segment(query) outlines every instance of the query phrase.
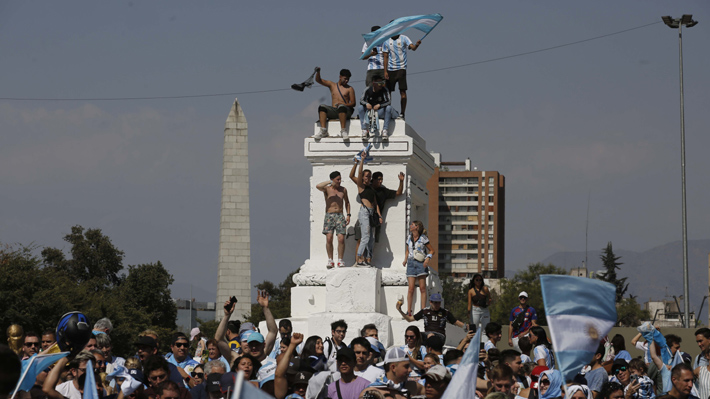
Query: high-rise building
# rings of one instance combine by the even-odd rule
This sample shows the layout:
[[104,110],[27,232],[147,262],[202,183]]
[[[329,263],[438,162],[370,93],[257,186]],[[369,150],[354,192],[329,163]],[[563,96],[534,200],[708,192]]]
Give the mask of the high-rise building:
[[437,264],[439,273],[446,273],[457,279],[469,278],[475,273],[480,273],[486,278],[503,278],[505,273],[504,255],[505,211],[505,178],[499,172],[472,170],[470,158],[463,162],[441,162],[440,154],[434,154],[437,166],[433,175],[426,185],[429,191],[429,214],[428,237],[437,251],[431,262]]

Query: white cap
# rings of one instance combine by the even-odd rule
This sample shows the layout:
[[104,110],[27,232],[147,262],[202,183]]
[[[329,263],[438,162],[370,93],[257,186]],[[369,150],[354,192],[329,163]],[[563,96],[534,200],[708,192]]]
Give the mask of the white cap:
[[402,348],[398,347],[393,347],[387,351],[383,361],[377,364],[378,367],[382,367],[386,364],[391,363],[396,363],[400,362],[409,361],[409,358],[406,353]]
[[528,296],[527,292],[523,291],[521,292],[520,293],[518,297],[524,297],[528,298]]
[[446,381],[451,380],[452,376],[448,369],[440,364],[438,364],[433,366],[425,373],[424,378],[430,378],[435,381],[439,382],[440,381]]

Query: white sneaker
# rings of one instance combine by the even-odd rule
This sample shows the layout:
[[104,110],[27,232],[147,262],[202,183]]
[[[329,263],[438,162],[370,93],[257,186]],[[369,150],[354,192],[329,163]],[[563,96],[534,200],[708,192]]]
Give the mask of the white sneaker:
[[321,139],[322,137],[326,137],[328,136],[327,129],[325,128],[320,128],[320,129],[314,136],[315,139]]
[[382,140],[384,141],[388,141],[389,135],[388,131],[385,129],[383,129],[381,135],[382,133]]
[[344,141],[349,139],[349,135],[347,129],[341,129],[340,134]]
[[365,140],[369,139],[369,130],[365,129],[363,129],[362,132],[362,136],[363,140]]
[[334,267],[334,263],[332,259],[329,259],[326,266],[328,270],[329,269],[332,269]]
[[337,263],[337,266],[338,268],[345,267],[345,265],[342,259],[339,259]]

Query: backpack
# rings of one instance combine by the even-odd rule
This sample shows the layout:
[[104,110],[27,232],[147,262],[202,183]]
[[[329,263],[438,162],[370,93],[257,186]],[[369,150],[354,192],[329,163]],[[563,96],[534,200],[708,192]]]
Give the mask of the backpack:
[[517,332],[523,324],[528,310],[526,309],[517,314],[515,318],[512,323],[512,326],[513,330]]

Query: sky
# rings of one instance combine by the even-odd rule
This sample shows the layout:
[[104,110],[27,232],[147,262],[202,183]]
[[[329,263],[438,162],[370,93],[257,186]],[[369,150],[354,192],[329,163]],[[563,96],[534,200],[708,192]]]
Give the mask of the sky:
[[[279,283],[308,257],[308,221],[310,163],[303,157],[303,139],[313,133],[317,106],[329,93],[318,85],[299,93],[287,88],[307,78],[317,65],[325,78],[335,80],[340,69],[349,67],[357,94],[364,89],[366,62],[359,60],[363,34],[400,16],[439,13],[445,18],[409,57],[407,121],[446,162],[470,159],[479,170],[496,170],[506,176],[506,276],[558,252],[602,248],[611,240],[615,248],[641,251],[682,238],[679,102],[678,34],[659,21],[662,15],[693,14],[699,25],[684,31],[684,58],[688,239],[710,239],[710,157],[705,155],[710,145],[710,74],[710,3],[705,1],[485,2],[457,1],[358,2],[290,1],[237,2],[43,1],[0,1],[0,243],[70,248],[61,238],[75,225],[101,229],[125,255],[125,265],[161,261],[174,276],[173,297],[186,298],[213,301],[216,289],[224,124],[235,97],[239,99],[249,124],[252,284],[267,279]],[[483,62],[593,38],[648,24],[652,25],[611,36],[521,56]],[[101,101],[96,99],[208,95],[188,98]],[[584,241],[589,204],[589,235]],[[422,33],[406,33],[415,41]]]

